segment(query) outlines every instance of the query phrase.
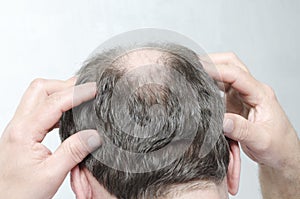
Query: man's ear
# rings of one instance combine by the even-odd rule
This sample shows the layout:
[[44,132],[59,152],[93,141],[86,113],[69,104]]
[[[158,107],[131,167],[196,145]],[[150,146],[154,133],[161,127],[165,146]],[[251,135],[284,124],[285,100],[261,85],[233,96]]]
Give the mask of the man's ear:
[[92,198],[92,189],[90,184],[88,180],[85,172],[78,167],[80,166],[75,166],[71,171],[71,185],[72,189],[75,194],[77,199],[83,199]]
[[230,159],[228,167],[227,177],[227,181],[228,191],[231,195],[236,195],[238,191],[239,187],[240,175],[241,166],[240,149],[238,142],[231,140],[229,140],[228,143],[229,143],[230,151]]

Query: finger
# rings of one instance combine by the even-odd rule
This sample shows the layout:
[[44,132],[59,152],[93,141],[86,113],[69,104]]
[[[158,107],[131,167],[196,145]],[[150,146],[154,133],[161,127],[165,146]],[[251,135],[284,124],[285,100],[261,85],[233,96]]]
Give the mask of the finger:
[[59,80],[49,80],[52,82],[46,83],[45,84],[44,88],[46,93],[49,95],[54,94],[52,93],[58,92],[65,89],[75,85],[77,77],[76,79],[76,77],[73,77],[69,78],[69,79],[65,81]]
[[264,135],[255,124],[251,122],[239,115],[230,113],[226,113],[225,116],[223,125],[223,129],[225,136],[233,140],[240,142],[240,143],[245,145],[251,147],[258,145],[258,143],[263,141],[264,139]]
[[248,68],[245,65],[234,53],[230,52],[225,52],[227,53],[212,53],[208,54],[209,58],[211,59],[214,64],[234,65],[238,66],[244,70],[244,71],[249,72]]
[[[212,62],[208,56],[200,55],[202,56],[198,56],[199,58],[199,60],[204,69],[211,77],[212,78],[216,80],[218,79],[222,79],[219,73],[217,68],[213,62],[212,64]],[[220,90],[224,92],[228,89],[229,85],[221,81],[216,81],[217,85]],[[219,77],[216,77],[217,76]]]
[[231,85],[231,87],[238,91],[242,96],[246,102],[247,103],[253,106],[257,105],[263,98],[264,94],[265,94],[265,90],[262,84],[258,81],[250,74],[246,72],[240,68],[236,66],[230,65],[216,65],[217,69],[218,70],[208,70],[208,72],[211,76],[211,77],[217,81],[220,81]]
[[58,121],[61,117],[62,113],[74,107],[79,105],[84,102],[85,102],[94,98],[96,94],[96,85],[95,81],[90,83],[83,84],[73,87],[69,88],[63,91],[57,92],[51,95],[42,103],[37,111],[33,113],[29,119],[32,124],[35,124],[31,127],[33,130],[33,137],[35,141],[41,142],[44,138],[44,137],[48,132]]
[[19,117],[23,117],[27,114],[31,112],[36,107],[38,103],[43,100],[48,96],[54,93],[65,89],[70,87],[74,85],[77,77],[73,77],[65,81],[59,80],[49,80],[38,78],[40,79],[36,79],[32,82],[31,83],[29,87],[25,92],[17,109],[16,113]]
[[68,172],[78,164],[89,154],[98,148],[101,144],[101,140],[99,135],[96,130],[83,130],[71,136],[62,143],[59,147],[47,161],[46,164],[48,168],[60,178],[64,179]]

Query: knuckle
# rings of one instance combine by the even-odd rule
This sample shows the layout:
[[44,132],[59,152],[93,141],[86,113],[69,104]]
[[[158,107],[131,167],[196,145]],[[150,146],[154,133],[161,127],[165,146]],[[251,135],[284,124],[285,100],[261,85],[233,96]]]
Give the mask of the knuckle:
[[237,55],[233,52],[228,52],[228,56],[229,58],[234,60],[237,59]]
[[15,143],[19,141],[20,140],[19,137],[19,133],[15,131],[11,131],[10,133],[9,131],[8,138],[8,142],[11,143]]
[[232,74],[234,74],[236,79],[240,78],[239,77],[248,75],[247,72],[240,67],[235,65],[232,65],[230,66],[232,71],[231,70]]
[[43,88],[45,83],[45,79],[39,78],[37,78],[33,80],[30,84],[30,88],[35,89],[39,89]]
[[238,73],[238,74],[243,75],[248,75],[247,72],[240,67],[238,66],[235,67],[235,68]]
[[266,84],[263,84],[264,90],[267,97],[271,99],[276,99],[276,97],[274,89],[270,86]]
[[24,127],[22,125],[18,124],[12,124],[7,127],[8,133],[8,140],[10,143],[14,143],[19,142],[23,140],[23,135]]
[[227,58],[228,57],[230,61],[229,62],[234,65],[242,71],[249,74],[249,70],[248,69],[240,60],[236,53],[232,52],[230,52],[227,54]]

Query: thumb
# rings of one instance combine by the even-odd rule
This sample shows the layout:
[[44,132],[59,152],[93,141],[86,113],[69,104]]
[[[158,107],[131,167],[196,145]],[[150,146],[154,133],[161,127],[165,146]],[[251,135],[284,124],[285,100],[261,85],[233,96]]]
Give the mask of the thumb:
[[261,133],[258,133],[259,131],[257,126],[243,117],[239,115],[231,113],[226,113],[224,119],[223,125],[223,129],[225,136],[231,139],[239,142],[250,147],[252,147],[255,145],[262,135]]
[[58,176],[65,177],[69,171],[82,161],[85,157],[96,149],[101,145],[101,140],[99,135],[96,130],[83,130],[71,136],[63,142],[50,158],[49,162],[51,170],[57,174]]

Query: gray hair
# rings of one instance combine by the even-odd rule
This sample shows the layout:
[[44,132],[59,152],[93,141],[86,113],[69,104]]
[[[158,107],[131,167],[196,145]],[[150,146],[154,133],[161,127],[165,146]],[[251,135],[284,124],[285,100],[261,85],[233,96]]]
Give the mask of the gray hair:
[[[123,48],[119,47],[96,54],[86,61],[83,67],[79,70],[77,84],[82,84],[88,82],[97,82],[98,92],[96,98],[73,109],[64,113],[61,119],[60,128],[61,139],[64,140],[71,135],[81,130],[88,129],[97,129],[103,139],[104,144],[81,163],[81,167],[86,167],[103,186],[113,195],[121,199],[158,198],[167,194],[172,186],[180,184],[206,184],[194,182],[208,182],[217,184],[221,183],[226,175],[229,161],[229,150],[227,141],[222,132],[223,117],[225,108],[217,87],[214,82],[204,70],[196,54],[188,48],[174,44],[167,43],[154,43]],[[133,70],[129,66],[126,57],[130,52],[142,49],[154,49],[161,52],[161,56],[152,65],[139,67]],[[139,154],[134,160],[129,154]],[[209,150],[203,151],[204,145]],[[156,157],[149,155],[156,153]],[[125,154],[116,149],[121,149]]]

